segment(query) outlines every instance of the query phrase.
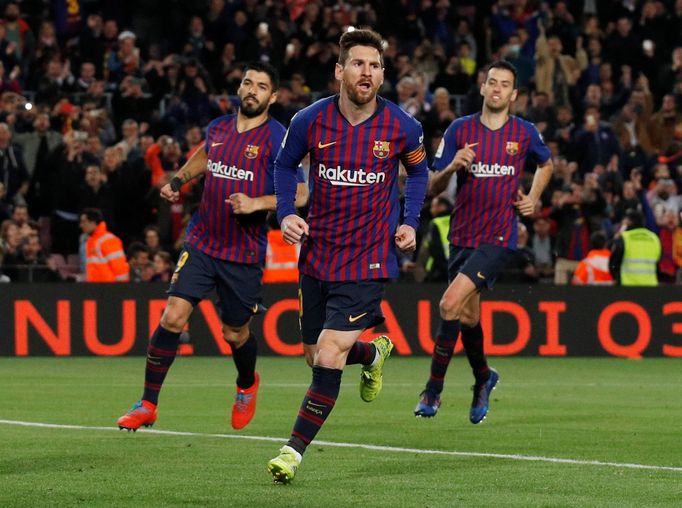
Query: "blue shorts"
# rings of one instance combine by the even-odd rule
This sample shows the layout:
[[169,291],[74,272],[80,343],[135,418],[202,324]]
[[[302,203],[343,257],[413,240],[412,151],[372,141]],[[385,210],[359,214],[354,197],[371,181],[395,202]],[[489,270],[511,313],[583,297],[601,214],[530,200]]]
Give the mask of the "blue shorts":
[[485,287],[491,290],[495,282],[513,256],[514,251],[508,248],[494,245],[485,244],[475,248],[461,247],[450,245],[450,252],[448,264],[448,274],[449,282],[452,282],[458,273],[462,273],[472,280],[480,292]]
[[247,323],[252,316],[258,312],[261,298],[263,265],[259,264],[250,264],[236,263],[215,258],[208,255],[189,244],[185,244],[172,277],[167,294],[185,299],[195,306],[202,300],[215,288],[218,296],[218,305],[222,322],[227,325],[235,327],[240,327]]
[[302,340],[304,344],[312,345],[316,344],[319,336],[323,329],[327,329],[345,331],[362,330],[373,327],[384,322],[384,317],[380,306],[384,293],[384,280],[371,280],[334,282],[324,281],[305,275],[301,275],[299,289],[299,315]]

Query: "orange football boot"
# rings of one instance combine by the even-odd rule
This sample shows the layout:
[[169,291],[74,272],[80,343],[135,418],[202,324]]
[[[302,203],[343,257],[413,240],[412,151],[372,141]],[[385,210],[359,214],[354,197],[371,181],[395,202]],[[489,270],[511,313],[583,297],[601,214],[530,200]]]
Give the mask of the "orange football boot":
[[157,414],[156,405],[153,404],[145,400],[142,400],[137,402],[127,414],[119,418],[117,422],[119,429],[125,429],[135,431],[142,426],[146,427],[150,427],[157,421]]
[[234,429],[242,429],[251,421],[255,413],[257,396],[257,392],[259,387],[259,375],[256,371],[255,376],[255,382],[251,387],[244,389],[237,386],[236,391],[235,401],[232,408],[231,424]]

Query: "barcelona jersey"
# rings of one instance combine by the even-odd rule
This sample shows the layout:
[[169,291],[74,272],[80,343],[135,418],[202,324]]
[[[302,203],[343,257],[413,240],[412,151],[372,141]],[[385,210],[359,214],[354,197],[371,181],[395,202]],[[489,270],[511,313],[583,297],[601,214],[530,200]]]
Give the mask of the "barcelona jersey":
[[547,161],[551,154],[534,124],[515,116],[510,116],[507,122],[498,130],[491,130],[482,123],[478,113],[454,120],[446,131],[433,163],[433,169],[439,171],[445,169],[452,161],[457,151],[466,145],[477,143],[472,149],[477,154],[469,169],[456,171],[457,189],[450,230],[450,241],[454,246],[475,248],[483,244],[487,244],[516,249],[517,239],[517,221],[516,210],[513,204],[516,200],[522,171],[527,158],[539,165]]
[[238,263],[263,263],[266,254],[267,231],[264,213],[234,214],[228,198],[231,194],[242,193],[250,197],[256,197],[274,194],[274,159],[285,133],[285,128],[274,119],[269,119],[259,126],[240,133],[237,129],[237,115],[227,115],[214,120],[207,126],[205,148],[208,158],[204,189],[199,208],[188,225],[186,239],[188,243],[212,257]]
[[405,188],[404,223],[417,228],[428,179],[428,171],[420,123],[389,101],[377,96],[377,109],[371,117],[353,127],[342,114],[336,96],[320,100],[296,114],[292,120],[275,163],[275,180],[278,220],[294,212],[295,168],[306,154],[310,154],[310,207],[307,220],[310,231],[301,248],[299,268],[302,273],[326,281],[351,281],[393,278],[399,276],[394,236],[399,225],[401,210],[399,198],[399,163],[403,164],[407,172]]

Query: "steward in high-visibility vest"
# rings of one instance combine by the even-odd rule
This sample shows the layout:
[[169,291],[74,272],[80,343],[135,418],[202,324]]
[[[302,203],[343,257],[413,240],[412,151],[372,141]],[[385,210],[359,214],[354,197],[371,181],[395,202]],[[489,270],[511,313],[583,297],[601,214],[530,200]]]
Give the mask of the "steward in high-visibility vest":
[[298,259],[300,248],[300,243],[293,245],[289,244],[283,239],[281,230],[277,229],[271,229],[266,236],[268,240],[263,278],[263,283],[298,283],[299,278],[298,263]]
[[591,236],[591,249],[583,260],[578,265],[573,275],[572,285],[613,285],[615,281],[609,270],[609,261],[611,253],[609,249],[606,249],[606,235],[601,231],[595,231]]
[[429,223],[418,251],[414,270],[415,280],[419,281],[440,282],[448,282],[448,262],[450,246],[449,239],[450,224],[452,205],[445,196],[436,196],[431,200],[430,211],[433,218]]
[[661,242],[657,235],[643,226],[643,217],[639,212],[631,210],[626,213],[627,228],[615,242],[612,248],[612,253],[610,265],[610,271],[620,282],[622,286],[658,286],[657,265],[661,255]]
[[82,232],[88,235],[86,243],[86,282],[129,282],[129,267],[121,240],[108,231],[100,210],[92,208],[87,208],[80,214],[80,225]]

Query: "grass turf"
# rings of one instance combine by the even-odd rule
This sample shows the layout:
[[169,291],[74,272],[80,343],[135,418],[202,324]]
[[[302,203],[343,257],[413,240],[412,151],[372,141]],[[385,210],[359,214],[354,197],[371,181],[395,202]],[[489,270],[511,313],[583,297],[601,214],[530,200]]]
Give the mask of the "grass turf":
[[[201,435],[176,436],[95,429],[39,428],[0,424],[0,506],[320,506],[326,504],[340,506],[679,506],[682,501],[682,471],[557,463],[491,457],[420,454],[413,451],[386,451],[312,444],[292,485],[274,486],[264,468],[288,436],[311,374],[301,358],[260,358],[258,366],[262,379],[257,416],[247,428],[237,433],[228,425],[235,371],[230,358],[178,358],[161,393],[157,429],[199,433],[282,438],[276,442]],[[348,367],[335,410],[318,436],[319,440],[433,450],[504,454],[682,467],[682,441],[680,432],[682,371],[677,360],[492,358],[502,378],[493,395],[490,417],[477,427],[468,422],[471,377],[465,360],[458,356],[451,365],[439,415],[433,419],[416,419],[411,414],[428,371],[429,358],[392,358],[386,363],[383,394],[371,404],[363,403],[358,394],[359,366]],[[144,358],[0,358],[0,419],[113,428],[117,419],[140,396]]]

